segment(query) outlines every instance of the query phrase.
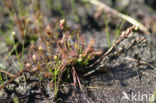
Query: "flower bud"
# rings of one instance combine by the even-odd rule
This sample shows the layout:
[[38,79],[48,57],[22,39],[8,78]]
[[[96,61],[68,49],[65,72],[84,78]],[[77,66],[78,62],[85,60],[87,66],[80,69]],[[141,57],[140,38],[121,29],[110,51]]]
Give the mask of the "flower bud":
[[26,66],[26,68],[30,68],[30,63],[27,63]]
[[66,27],[66,23],[65,19],[61,19],[63,20],[60,20],[60,28],[63,29]]
[[35,53],[32,57],[32,58],[35,62],[37,59],[37,57]]

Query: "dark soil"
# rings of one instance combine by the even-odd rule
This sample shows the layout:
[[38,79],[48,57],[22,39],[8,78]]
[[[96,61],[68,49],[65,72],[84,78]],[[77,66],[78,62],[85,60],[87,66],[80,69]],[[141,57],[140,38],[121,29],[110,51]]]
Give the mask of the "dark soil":
[[[102,1],[110,5],[114,8],[119,10],[124,13],[128,13],[129,15],[143,23],[151,32],[151,34],[135,33],[133,37],[141,36],[145,36],[147,40],[148,44],[143,47],[136,46],[132,49],[127,52],[128,53],[123,54],[118,58],[110,62],[108,66],[96,72],[89,76],[85,77],[80,77],[81,82],[84,87],[84,90],[80,90],[79,88],[74,88],[71,82],[63,82],[60,88],[57,99],[56,98],[55,102],[84,103],[131,103],[147,103],[150,101],[130,101],[125,99],[121,100],[124,91],[130,96],[132,93],[137,94],[151,94],[156,93],[156,70],[146,65],[141,65],[135,62],[126,60],[123,58],[128,57],[143,60],[153,65],[156,65],[156,13],[155,9],[156,2],[153,0],[133,0],[129,1],[125,0],[129,3],[127,4],[122,4],[120,0],[111,0],[112,2],[111,4],[109,0],[104,0]],[[106,51],[108,48],[106,33],[106,27],[103,14],[96,18],[95,19],[96,7],[92,5],[85,7],[83,3],[78,0],[75,6],[79,20],[80,21],[75,21],[75,14],[73,14],[70,6],[67,0],[63,0],[62,3],[63,4],[64,16],[66,19],[68,27],[75,27],[75,25],[80,25],[82,32],[82,34],[85,38],[87,43],[91,38],[95,38],[95,48]],[[40,80],[32,76],[26,83],[21,80],[22,77],[18,77],[17,82],[19,79],[21,83],[17,84],[12,82],[12,85],[17,85],[16,90],[9,91],[6,89],[7,94],[2,97],[1,94],[4,94],[0,90],[0,102],[12,102],[14,95],[18,96],[19,101],[27,103],[50,103],[54,102],[54,93],[48,83],[40,84],[35,82]],[[15,54],[12,54],[8,60],[3,65],[1,64],[6,56],[8,55],[8,48],[10,51],[10,47],[4,42],[5,38],[0,34],[0,68],[7,71],[16,74],[18,70],[12,60],[16,63],[18,63]],[[57,9],[49,10],[44,2],[45,1],[41,1],[41,10],[44,16],[46,16],[51,25],[54,25],[56,18],[61,18],[61,14]],[[106,14],[109,28],[111,42],[113,43],[115,39],[115,28],[121,24],[122,20],[110,14]],[[10,19],[5,8],[1,11],[0,18],[0,29],[6,33],[8,33],[9,23]],[[124,30],[132,25],[126,22],[123,26],[122,30]],[[129,38],[123,42],[120,46],[130,41]],[[49,25],[46,21],[44,25]],[[16,25],[13,29],[17,30]],[[27,57],[27,52],[24,56]],[[0,3],[0,5],[5,6]]]

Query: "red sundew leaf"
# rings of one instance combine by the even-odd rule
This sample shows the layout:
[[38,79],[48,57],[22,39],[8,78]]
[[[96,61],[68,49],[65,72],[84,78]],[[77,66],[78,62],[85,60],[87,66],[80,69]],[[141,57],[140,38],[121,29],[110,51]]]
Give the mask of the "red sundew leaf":
[[46,77],[51,76],[53,74],[51,73],[44,73],[43,76]]
[[82,48],[86,47],[84,46],[85,42],[84,38],[82,37],[84,36],[80,36],[80,41]]
[[77,54],[73,51],[75,50],[73,50],[69,52],[69,55],[72,57],[76,55]]
[[92,51],[93,49],[93,45],[95,42],[95,40],[93,38],[88,44],[87,49],[86,47],[85,54],[86,54]]
[[102,54],[102,50],[97,50],[99,51],[94,51],[93,54],[96,55],[101,55]]

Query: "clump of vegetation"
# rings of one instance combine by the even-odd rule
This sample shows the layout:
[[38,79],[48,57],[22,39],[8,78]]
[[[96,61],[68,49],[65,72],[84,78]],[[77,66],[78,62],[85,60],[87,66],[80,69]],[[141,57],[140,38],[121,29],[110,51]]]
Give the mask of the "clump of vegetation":
[[[63,75],[67,75],[68,78],[72,73],[72,76],[75,88],[76,87],[77,83],[82,90],[82,85],[81,85],[77,71],[86,73],[85,72],[87,71],[85,67],[85,66],[89,65],[90,61],[95,59],[95,56],[103,54],[102,53],[102,51],[95,50],[93,46],[95,40],[91,39],[87,46],[84,39],[79,28],[72,29],[66,26],[66,22],[64,19],[60,21],[60,27],[62,31],[62,34],[58,34],[57,32],[52,32],[50,27],[47,28],[46,33],[44,33],[39,36],[39,40],[38,43],[34,44],[31,45],[28,57],[25,61],[25,68],[20,72],[12,78],[13,79],[7,82],[7,83],[11,82],[19,76],[25,72],[28,72],[34,75],[35,74],[42,81],[43,81],[48,78],[54,85],[55,91],[55,95],[57,94],[58,88]],[[4,83],[3,88],[5,85]]]
[[64,72],[69,71],[69,75],[71,72],[73,79],[75,87],[78,82],[82,90],[81,84],[79,78],[77,74],[77,71],[79,71],[80,67],[83,67],[83,70],[80,70],[85,72],[86,71],[84,67],[88,65],[89,61],[93,60],[95,57],[96,56],[101,54],[103,52],[99,51],[96,51],[93,46],[94,42],[93,38],[88,44],[88,46],[85,46],[85,41],[83,37],[79,34],[81,33],[79,29],[75,29],[73,30],[70,28],[66,26],[66,22],[64,19],[60,21],[60,27],[62,30],[62,39],[61,37],[60,39],[58,34],[49,30],[47,30],[46,34],[44,34],[40,36],[40,44],[37,46],[33,45],[31,48],[31,49],[33,53],[32,58],[28,59],[30,60],[29,63],[31,63],[35,62],[34,66],[35,67],[29,70],[32,71],[36,72],[37,71],[42,71],[37,75],[40,75],[41,78],[50,77],[53,83],[55,84],[55,88],[58,88],[58,86],[61,80],[62,80],[62,74],[63,76]]

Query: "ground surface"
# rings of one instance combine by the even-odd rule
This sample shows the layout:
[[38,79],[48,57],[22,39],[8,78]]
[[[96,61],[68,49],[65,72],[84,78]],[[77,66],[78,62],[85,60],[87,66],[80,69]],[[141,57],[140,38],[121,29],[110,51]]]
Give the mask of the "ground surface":
[[[156,21],[156,13],[155,7],[146,0],[132,0],[131,2],[126,0],[128,4],[119,3],[120,0],[115,0],[117,3],[112,4],[107,0],[104,3],[111,4],[112,7],[120,9],[123,12],[128,12],[128,14],[143,23],[153,32],[149,35],[140,33],[135,34],[135,36],[145,36],[149,44],[145,47],[135,47],[131,50],[130,50],[125,54],[123,54],[118,58],[114,60],[103,70],[97,72],[85,78],[79,77],[85,89],[84,92],[74,88],[70,83],[65,83],[60,90],[57,101],[60,102],[65,102],[94,103],[134,103],[134,102],[138,103],[138,101],[121,100],[123,95],[123,91],[125,92],[130,96],[132,93],[137,94],[151,94],[155,93],[156,85],[156,70],[148,66],[144,65],[139,65],[137,63],[123,59],[127,57],[135,58],[136,56],[156,66]],[[105,29],[106,27],[104,21],[104,16],[102,15],[97,18],[94,17],[96,11],[96,7],[90,5],[86,7],[78,1],[76,3],[77,14],[79,18],[79,22],[75,22],[74,15],[71,11],[70,7],[67,6],[68,2],[65,1],[63,6],[65,14],[65,18],[67,19],[67,25],[73,27],[75,23],[81,25],[82,33],[88,42],[91,38],[91,37],[95,38],[95,48],[102,50],[106,50],[108,47],[106,33]],[[24,89],[21,89],[24,95],[18,95],[22,102],[52,102],[53,96],[53,92],[47,93],[47,91],[39,90],[38,86],[34,83],[30,83],[34,88],[28,91],[24,91]],[[14,63],[12,62],[17,62],[14,55],[10,56],[11,60],[10,58],[6,63],[1,64],[4,59],[7,55],[7,49],[8,47],[4,41],[4,37],[0,34],[0,68],[9,71],[7,72],[17,73],[18,71]],[[111,17],[111,15],[107,13],[107,17],[109,26],[110,36],[111,42],[113,42],[115,35],[115,29],[117,24],[121,23],[122,20],[115,17],[115,16]],[[43,12],[43,14],[47,16],[49,21],[54,22],[55,18],[60,16],[59,11],[50,11],[45,8],[46,3],[42,3],[41,7]],[[0,15],[0,25],[1,29],[7,32],[9,17],[4,9]],[[10,92],[10,96],[6,100],[5,96],[2,98],[0,98],[0,102],[8,102],[12,101],[11,96],[12,98],[14,94]],[[124,30],[131,25],[126,22],[121,30]],[[148,103],[149,101],[144,100],[139,103]],[[27,84],[21,83],[23,87]],[[125,40],[123,44],[127,42],[129,40]],[[153,10],[148,9],[153,7]],[[150,2],[155,3],[154,0]],[[17,27],[13,28],[16,30]]]

